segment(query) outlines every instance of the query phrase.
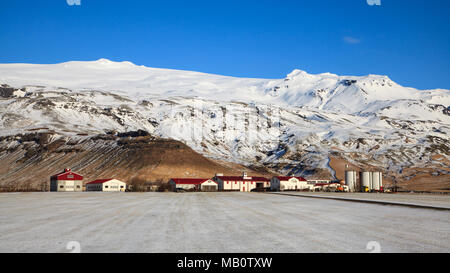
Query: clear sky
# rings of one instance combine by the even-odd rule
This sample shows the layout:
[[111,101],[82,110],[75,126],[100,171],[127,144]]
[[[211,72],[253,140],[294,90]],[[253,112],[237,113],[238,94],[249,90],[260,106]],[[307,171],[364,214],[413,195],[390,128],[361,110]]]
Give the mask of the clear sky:
[[136,64],[153,67],[179,69],[242,77],[269,78],[282,78],[296,68],[312,73],[330,72],[341,75],[383,74],[402,85],[423,89],[440,88],[450,89],[450,0],[381,0],[381,6],[369,6],[366,0],[254,0],[204,0],[159,0],[81,0],[81,5],[68,5],[66,0],[0,0],[0,63],[26,62],[31,63],[55,63],[73,60],[93,60],[105,58],[117,61],[130,61]]

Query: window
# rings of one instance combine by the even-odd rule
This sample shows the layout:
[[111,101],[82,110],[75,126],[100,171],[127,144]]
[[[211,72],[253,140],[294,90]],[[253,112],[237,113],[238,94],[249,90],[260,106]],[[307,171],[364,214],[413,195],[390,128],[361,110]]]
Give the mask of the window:
[[125,188],[123,187],[125,186],[120,186],[121,189]]
[[60,185],[60,188],[64,188],[64,186],[62,185]]
[[108,185],[105,185],[105,188],[108,188]]
[[80,187],[78,184],[77,186],[78,190]]
[[74,175],[68,175],[67,178],[74,178]]

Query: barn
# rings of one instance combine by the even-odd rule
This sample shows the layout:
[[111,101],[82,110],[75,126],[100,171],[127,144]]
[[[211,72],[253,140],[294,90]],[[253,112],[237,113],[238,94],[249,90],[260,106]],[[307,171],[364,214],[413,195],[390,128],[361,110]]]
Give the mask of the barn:
[[65,192],[79,192],[83,191],[83,176],[71,171],[71,169],[67,168],[62,172],[54,175],[53,174],[50,178],[50,191]]
[[302,177],[298,177],[290,176],[292,177],[280,176],[276,176],[271,179],[271,190],[276,191],[288,191],[305,190],[307,189],[312,190],[314,185],[308,184],[307,180]]
[[202,191],[210,192],[218,190],[218,186],[216,182],[210,179],[196,178],[174,178],[170,179],[169,184],[172,190],[175,191],[179,189],[185,190]]
[[86,190],[89,191],[95,191],[114,192],[124,192],[126,189],[126,183],[116,179],[99,179],[90,182],[86,184]]
[[264,189],[270,187],[270,180],[266,178],[262,177],[250,177],[245,173],[241,176],[224,176],[221,174],[216,174],[213,179],[213,180],[217,182],[219,186],[219,190],[224,191],[236,191],[249,192],[256,189]]

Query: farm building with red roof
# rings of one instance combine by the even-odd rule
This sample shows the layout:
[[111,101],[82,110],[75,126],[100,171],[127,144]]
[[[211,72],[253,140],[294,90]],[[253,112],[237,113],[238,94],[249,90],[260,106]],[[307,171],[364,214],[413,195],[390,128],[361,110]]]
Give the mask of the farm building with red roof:
[[71,171],[71,169],[66,168],[63,172],[53,175],[50,178],[50,191],[69,192],[79,192],[83,190],[83,176]]
[[173,178],[169,180],[169,184],[172,190],[175,191],[180,189],[184,190],[203,191],[217,191],[218,189],[218,184],[214,181],[210,179],[200,178]]
[[219,186],[219,190],[224,191],[238,191],[249,192],[255,189],[262,189],[270,187],[270,180],[266,178],[262,177],[250,177],[245,173],[241,176],[224,176],[220,174],[216,174],[213,180],[217,182]]
[[271,180],[271,189],[274,191],[288,191],[307,190],[305,189],[311,190],[313,189],[313,185],[309,184],[308,183],[306,179],[302,177],[288,176],[274,176]]

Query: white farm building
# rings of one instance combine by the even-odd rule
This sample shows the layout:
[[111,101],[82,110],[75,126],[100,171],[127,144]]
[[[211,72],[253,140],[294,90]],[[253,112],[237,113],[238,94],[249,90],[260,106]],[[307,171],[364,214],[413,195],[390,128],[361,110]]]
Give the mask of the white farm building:
[[270,186],[271,184],[271,190],[276,191],[290,191],[303,190],[307,190],[305,189],[311,190],[313,189],[313,185],[309,184],[305,178],[301,177],[296,177],[276,176],[271,179]]
[[172,190],[175,191],[180,189],[184,190],[201,191],[207,191],[209,192],[218,190],[218,184],[214,181],[210,179],[194,178],[174,178],[170,179],[169,184]]
[[83,191],[83,176],[71,171],[72,170],[67,168],[62,172],[51,176],[50,181],[50,191],[67,192],[79,192]]
[[100,179],[87,183],[86,186],[86,191],[95,191],[114,192],[124,192],[126,189],[126,183],[116,179]]
[[264,189],[270,187],[270,180],[266,178],[262,177],[250,177],[245,173],[241,176],[224,176],[220,174],[216,174],[216,176],[212,179],[217,182],[219,186],[219,190],[224,191],[234,191],[249,192],[256,189]]

